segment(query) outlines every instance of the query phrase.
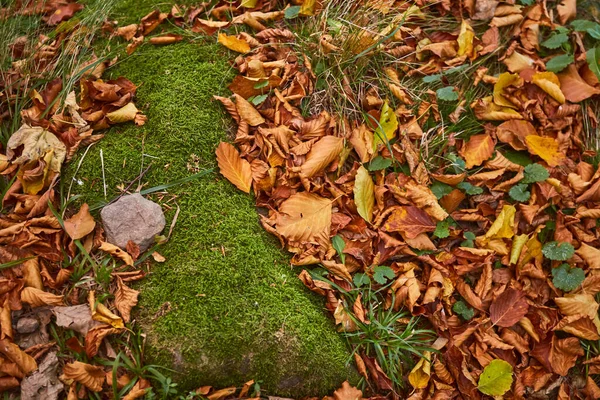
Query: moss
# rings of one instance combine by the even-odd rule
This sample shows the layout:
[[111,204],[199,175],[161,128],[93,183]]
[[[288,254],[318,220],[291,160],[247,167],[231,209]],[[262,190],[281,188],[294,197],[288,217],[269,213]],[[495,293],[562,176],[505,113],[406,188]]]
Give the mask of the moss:
[[[346,345],[325,313],[323,300],[307,290],[296,277],[299,271],[290,268],[288,256],[278,249],[278,243],[260,228],[252,197],[238,191],[218,174],[214,173],[191,183],[151,197],[163,203],[169,222],[177,205],[182,209],[171,239],[160,251],[167,259],[166,263],[153,265],[150,274],[141,285],[140,310],[138,317],[147,333],[149,362],[173,368],[179,372],[172,377],[187,389],[206,384],[216,386],[239,385],[250,378],[262,382],[262,387],[272,394],[287,395],[323,395],[348,378],[355,381],[356,373],[347,366],[350,356]],[[191,175],[188,165],[191,153],[197,156],[196,163],[199,168],[216,168],[214,149],[221,140],[226,140],[225,115],[211,95],[226,93],[225,84],[233,77],[226,56],[218,45],[180,44],[163,47],[144,46],[108,72],[113,77],[124,75],[138,85],[137,106],[148,114],[148,123],[140,128],[130,125],[118,126],[110,130],[104,139],[89,150],[76,175],[77,158],[71,163],[65,176],[81,180],[65,180],[63,186],[74,181],[72,193],[81,194],[90,205],[102,198],[101,149],[104,157],[104,169],[109,197],[118,193],[117,185],[126,185],[152,162],[152,166],[143,179],[147,188]]]

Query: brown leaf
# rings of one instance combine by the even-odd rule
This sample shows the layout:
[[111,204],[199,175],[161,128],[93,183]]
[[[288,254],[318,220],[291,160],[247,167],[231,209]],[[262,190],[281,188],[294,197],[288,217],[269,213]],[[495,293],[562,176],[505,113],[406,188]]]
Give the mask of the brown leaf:
[[167,34],[158,36],[155,36],[149,39],[149,43],[155,45],[166,45],[175,43],[179,42],[183,40],[183,36],[177,34],[171,33]]
[[427,186],[417,185],[411,182],[406,185],[407,193],[407,197],[418,207],[422,209],[433,218],[438,221],[444,220],[449,215],[439,204],[436,197]]
[[460,152],[460,154],[465,160],[467,169],[469,169],[480,165],[491,157],[494,151],[494,142],[492,138],[489,134],[483,134],[471,136],[469,140],[463,147]]
[[600,269],[600,250],[594,247],[590,246],[583,242],[578,250],[577,248],[576,254],[582,258],[587,264],[588,268],[595,269]]
[[412,206],[402,206],[394,209],[394,210],[384,224],[383,229],[389,232],[402,232],[405,237],[412,239],[425,232],[433,232],[437,226],[431,219],[426,212],[419,208]]
[[53,26],[58,24],[63,21],[70,19],[74,14],[84,8],[83,4],[75,2],[59,6],[50,16],[47,21],[47,25]]
[[251,189],[252,177],[252,170],[249,162],[240,157],[239,153],[233,145],[225,142],[221,142],[216,151],[217,160],[221,174],[237,187],[239,189],[246,193],[249,193]]
[[334,400],[362,400],[362,392],[355,387],[351,386],[347,381],[343,381],[341,388],[337,389],[333,394]]
[[100,346],[104,338],[109,335],[121,332],[121,329],[116,329],[109,325],[102,325],[93,328],[89,330],[85,338],[85,350],[86,354],[90,359],[94,357],[98,352]]
[[116,33],[117,36],[119,36],[123,37],[126,41],[130,41],[135,35],[138,29],[138,25],[136,24],[131,24],[129,25],[117,28]]
[[305,163],[301,166],[300,173],[302,177],[309,178],[317,174],[323,170],[337,158],[338,158],[344,147],[344,139],[332,136],[325,136],[314,144],[308,154]]
[[57,295],[47,292],[31,287],[27,287],[22,290],[21,295],[21,301],[29,304],[33,307],[37,307],[49,305],[52,306],[59,306],[64,305],[63,296]]
[[102,242],[98,249],[108,253],[124,261],[126,265],[133,266],[134,264],[133,258],[128,253],[116,246],[107,242]]
[[554,337],[552,346],[550,363],[554,372],[562,376],[566,376],[568,372],[575,364],[578,358],[579,357],[584,355],[584,351],[581,347],[579,339],[572,337],[561,339]]
[[600,93],[600,89],[590,86],[580,75],[575,65],[571,64],[567,69],[558,75],[558,78],[560,82],[560,88],[567,100],[571,102],[579,102],[589,98]]
[[137,306],[139,291],[132,289],[125,285],[120,277],[117,277],[117,289],[115,293],[115,305],[117,309],[120,313],[122,317],[125,322],[130,322],[130,313],[133,307]]
[[490,307],[490,318],[494,324],[503,327],[511,327],[527,314],[529,306],[525,298],[525,293],[519,290],[508,288],[494,300]]
[[56,317],[56,324],[60,327],[71,329],[84,335],[86,335],[89,329],[98,323],[93,321],[90,309],[86,303],[81,305],[65,307],[53,307],[52,311]]
[[71,379],[82,384],[83,385],[94,392],[98,392],[102,391],[103,383],[105,379],[105,373],[103,368],[84,363],[75,360],[74,362],[66,364],[63,369],[63,379]]
[[576,17],[577,11],[576,6],[577,0],[562,0],[560,4],[557,7],[557,11],[560,23],[564,25],[570,20]]
[[88,204],[84,203],[81,207],[78,213],[69,218],[64,221],[64,229],[73,240],[81,239],[93,231],[96,225],[96,223],[90,213]]

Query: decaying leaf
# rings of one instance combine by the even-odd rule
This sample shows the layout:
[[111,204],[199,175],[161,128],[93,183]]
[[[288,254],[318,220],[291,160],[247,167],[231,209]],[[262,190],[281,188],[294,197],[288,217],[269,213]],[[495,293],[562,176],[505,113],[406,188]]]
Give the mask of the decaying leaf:
[[130,322],[130,314],[133,307],[137,304],[139,292],[136,290],[132,289],[125,285],[120,277],[117,277],[117,290],[115,293],[115,305],[122,317],[125,322]]
[[84,237],[93,231],[96,225],[95,221],[89,212],[89,206],[85,202],[81,207],[78,213],[74,215],[70,218],[64,221],[64,227],[71,239],[75,240],[80,239]]
[[100,392],[102,389],[103,383],[105,379],[105,371],[100,367],[77,361],[74,362],[66,364],[63,369],[63,378],[69,380],[73,380],[80,383],[90,390],[96,392]]
[[126,265],[134,266],[133,258],[125,251],[114,245],[107,242],[102,242],[99,249],[108,253],[124,261]]

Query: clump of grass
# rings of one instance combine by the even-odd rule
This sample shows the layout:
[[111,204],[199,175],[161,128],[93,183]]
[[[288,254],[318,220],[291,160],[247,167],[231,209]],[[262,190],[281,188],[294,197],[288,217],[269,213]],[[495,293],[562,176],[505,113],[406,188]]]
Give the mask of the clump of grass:
[[[395,299],[393,293],[390,302],[386,302],[386,294],[392,282],[376,289],[370,285],[355,288],[348,291],[321,275],[319,269],[310,271],[312,279],[325,281],[334,287],[342,294],[347,305],[353,305],[360,295],[365,313],[365,322],[360,321],[353,313],[347,313],[358,329],[351,331],[341,332],[352,347],[354,353],[374,358],[390,379],[396,392],[401,393],[406,387],[405,376],[414,366],[416,360],[424,356],[425,352],[435,351],[429,346],[435,338],[435,331],[423,328],[424,322],[417,317],[413,317],[407,309],[394,309]],[[362,381],[363,387],[368,383]]]

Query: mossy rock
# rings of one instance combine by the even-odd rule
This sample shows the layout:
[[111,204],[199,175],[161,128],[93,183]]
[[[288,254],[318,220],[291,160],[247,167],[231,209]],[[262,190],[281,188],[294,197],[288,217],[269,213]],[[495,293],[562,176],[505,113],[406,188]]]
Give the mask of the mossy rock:
[[189,176],[199,169],[215,168],[215,172],[189,183],[170,189],[168,194],[153,194],[150,198],[164,205],[168,227],[178,205],[181,209],[170,241],[159,250],[166,258],[166,263],[152,265],[151,273],[137,288],[141,291],[139,311],[136,316],[147,336],[147,362],[174,369],[173,379],[184,389],[192,389],[202,385],[222,386],[238,385],[255,378],[268,393],[286,396],[322,395],[332,390],[345,380],[356,381],[357,374],[351,366],[349,349],[324,309],[324,300],[307,290],[297,278],[298,270],[290,266],[288,255],[279,249],[278,243],[261,228],[252,196],[240,192],[217,173],[214,150],[219,142],[227,139],[226,127],[230,121],[212,95],[227,95],[226,86],[233,74],[227,60],[231,57],[215,44],[181,43],[164,47],[143,46],[130,57],[124,57],[107,73],[112,77],[125,76],[139,86],[136,105],[149,116],[146,125],[139,127],[128,124],[112,128],[102,140],[70,163],[62,184],[65,189],[72,184],[71,194],[82,194],[89,205],[103,199],[101,149],[109,198],[118,194],[117,185],[126,185],[137,177],[149,164],[153,164],[142,180],[148,188]]

